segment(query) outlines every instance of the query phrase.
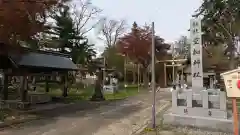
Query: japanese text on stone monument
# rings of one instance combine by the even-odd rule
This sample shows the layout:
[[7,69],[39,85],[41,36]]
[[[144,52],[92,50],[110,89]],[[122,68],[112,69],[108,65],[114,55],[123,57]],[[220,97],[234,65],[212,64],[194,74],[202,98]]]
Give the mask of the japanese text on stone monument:
[[202,60],[202,39],[201,24],[201,20],[199,19],[193,19],[189,22],[191,23],[190,28],[191,47],[191,61],[192,79],[192,87],[202,88],[203,86],[203,77]]

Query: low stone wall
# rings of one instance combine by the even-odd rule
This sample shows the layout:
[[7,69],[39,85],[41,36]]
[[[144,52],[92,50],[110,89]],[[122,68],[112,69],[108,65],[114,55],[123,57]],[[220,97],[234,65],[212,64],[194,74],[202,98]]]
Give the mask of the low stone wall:
[[52,100],[51,96],[48,96],[50,95],[44,93],[30,92],[28,95],[28,100],[27,102],[23,102],[20,100],[1,100],[0,103],[0,109],[21,109],[19,110],[23,109],[30,108],[30,105],[35,104],[46,103],[51,101]]
[[28,101],[32,104],[46,103],[51,101],[52,100],[50,95],[49,95],[45,93],[42,93],[32,92],[28,94]]
[[19,100],[4,100],[0,101],[0,108],[3,109],[21,109],[19,110],[25,109],[30,107],[30,103],[28,102],[23,102]]

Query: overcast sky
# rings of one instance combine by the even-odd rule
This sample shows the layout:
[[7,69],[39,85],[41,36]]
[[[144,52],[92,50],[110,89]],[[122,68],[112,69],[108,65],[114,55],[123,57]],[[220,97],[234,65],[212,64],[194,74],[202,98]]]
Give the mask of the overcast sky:
[[[187,31],[189,27],[191,16],[194,12],[200,5],[202,0],[92,0],[92,3],[99,8],[103,9],[102,15],[106,16],[110,18],[119,20],[120,19],[124,19],[128,22],[129,26],[135,21],[140,25],[147,23],[155,22],[155,28],[156,34],[160,35],[163,38],[168,42],[173,42],[178,39],[182,35],[188,35]],[[96,44],[99,51],[102,51],[104,47],[102,42],[95,39],[93,34],[92,39]]]

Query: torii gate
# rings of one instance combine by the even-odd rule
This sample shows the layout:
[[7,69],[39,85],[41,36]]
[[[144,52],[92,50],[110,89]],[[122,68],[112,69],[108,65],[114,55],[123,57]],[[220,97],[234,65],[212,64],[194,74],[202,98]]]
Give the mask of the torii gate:
[[[178,63],[178,64],[175,63],[180,62],[185,62],[188,60],[186,59],[173,59],[171,60],[165,60],[157,61],[157,63],[164,63],[164,83],[166,87],[167,85],[167,70],[166,72],[167,68],[168,67],[172,67],[173,71],[172,69],[172,76],[174,82],[175,79],[175,75],[174,77],[175,71],[175,67],[181,67],[182,66],[183,67],[183,65]],[[171,64],[166,64],[166,62],[171,62]],[[183,74],[183,68],[182,69],[182,76]]]

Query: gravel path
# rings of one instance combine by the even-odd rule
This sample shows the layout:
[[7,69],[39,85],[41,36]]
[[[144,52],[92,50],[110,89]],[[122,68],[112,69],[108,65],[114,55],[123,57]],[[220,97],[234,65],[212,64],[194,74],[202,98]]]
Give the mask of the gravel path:
[[[121,101],[114,102],[103,105],[96,105],[93,110],[87,103],[84,105],[90,107],[86,111],[82,106],[78,105],[74,105],[60,109],[54,109],[54,111],[45,111],[38,113],[44,117],[43,119],[34,121],[20,125],[0,131],[0,135],[81,135],[130,135],[138,130],[148,122],[151,117],[151,111],[152,93],[148,92],[148,93],[143,94]],[[157,92],[157,102],[156,104],[158,113],[168,106],[171,95],[169,92],[161,92]]]

